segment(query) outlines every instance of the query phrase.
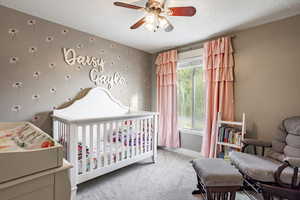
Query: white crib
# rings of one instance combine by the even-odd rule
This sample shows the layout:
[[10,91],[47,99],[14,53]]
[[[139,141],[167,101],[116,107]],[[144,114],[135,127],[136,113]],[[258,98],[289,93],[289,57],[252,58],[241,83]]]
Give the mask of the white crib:
[[158,114],[153,112],[130,112],[128,107],[124,106],[112,97],[108,90],[98,87],[90,90],[86,96],[81,99],[76,101],[68,107],[63,109],[53,111],[53,124],[54,138],[63,145],[66,159],[70,161],[73,166],[70,173],[72,188],[72,199],[75,199],[76,191],[76,185],[91,179],[97,177],[147,158],[151,158],[155,163],[157,155],[157,141],[158,119]]

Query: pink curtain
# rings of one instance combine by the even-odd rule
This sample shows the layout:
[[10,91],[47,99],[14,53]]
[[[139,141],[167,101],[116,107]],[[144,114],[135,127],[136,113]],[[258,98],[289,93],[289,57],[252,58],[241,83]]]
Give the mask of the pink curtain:
[[171,50],[171,51],[160,53],[156,59],[156,65],[157,87],[157,110],[160,114],[160,120],[158,140],[160,146],[170,147],[175,148],[179,147],[179,135],[177,127],[177,91],[176,86],[177,82],[176,77],[177,53],[177,50]]
[[211,41],[204,43],[204,78],[206,82],[206,114],[205,127],[203,139],[202,144],[202,155],[210,158],[214,156],[214,150],[216,139],[216,125],[217,113],[220,112],[222,113],[222,119],[227,120],[234,120],[234,96],[233,91],[234,71],[234,65],[233,50],[230,37],[223,37],[216,40]]

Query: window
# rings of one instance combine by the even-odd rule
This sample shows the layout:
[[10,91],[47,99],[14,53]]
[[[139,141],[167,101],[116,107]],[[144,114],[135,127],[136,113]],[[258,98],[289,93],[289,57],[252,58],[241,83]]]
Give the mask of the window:
[[202,60],[200,56],[186,59],[180,59],[178,63],[177,70],[177,83],[178,115],[178,124],[180,129],[190,129],[200,131],[202,131],[204,127],[204,119],[205,111],[204,113],[205,104],[204,106],[205,94],[203,76]]

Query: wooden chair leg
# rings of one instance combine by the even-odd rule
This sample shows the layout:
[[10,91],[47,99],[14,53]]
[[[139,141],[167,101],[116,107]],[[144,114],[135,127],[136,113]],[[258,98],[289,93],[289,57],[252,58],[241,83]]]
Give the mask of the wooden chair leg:
[[194,195],[198,194],[202,194],[206,192],[205,191],[200,183],[200,179],[198,175],[196,175],[197,177],[197,187],[198,189],[193,191],[192,194]]
[[230,192],[230,200],[235,200],[236,192]]
[[271,198],[269,197],[271,197],[269,192],[267,192],[263,191],[262,193],[264,200],[271,200]]
[[213,195],[209,190],[206,190],[206,192],[207,200],[214,200]]

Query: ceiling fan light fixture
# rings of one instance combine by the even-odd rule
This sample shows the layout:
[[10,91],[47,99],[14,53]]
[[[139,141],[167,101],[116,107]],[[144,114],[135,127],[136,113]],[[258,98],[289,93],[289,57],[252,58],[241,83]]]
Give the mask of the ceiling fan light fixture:
[[169,22],[164,18],[159,18],[159,27],[163,29],[165,29],[169,24]]
[[152,32],[156,32],[157,31],[157,27],[154,27],[156,26],[152,23],[146,23],[145,26],[146,29]]
[[155,16],[156,18],[155,14],[151,13],[148,13],[146,16],[145,21],[147,24],[151,24],[155,22]]

